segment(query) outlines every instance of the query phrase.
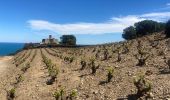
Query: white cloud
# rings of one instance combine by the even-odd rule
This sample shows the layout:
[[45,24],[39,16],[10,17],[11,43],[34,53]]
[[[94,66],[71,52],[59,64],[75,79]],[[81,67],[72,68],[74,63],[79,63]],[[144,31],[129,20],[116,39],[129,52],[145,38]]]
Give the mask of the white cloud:
[[110,18],[112,19],[108,21],[103,23],[88,23],[84,22],[78,23],[72,23],[64,24],[54,23],[43,20],[32,20],[28,21],[29,24],[32,29],[40,31],[49,31],[60,34],[96,34],[113,33],[118,33],[123,31],[123,29],[131,25],[132,25],[137,22],[148,19],[158,21],[165,21],[170,18],[170,12],[158,12],[156,13],[150,13],[139,15],[131,15],[120,17],[116,17]]
[[170,3],[165,4],[168,6],[170,6]]
[[114,23],[113,22],[97,23],[81,23],[65,24],[60,24],[52,23],[47,21],[39,20],[30,20],[29,23],[30,24],[32,29],[39,30],[48,30],[56,33],[63,34],[99,34],[108,33],[112,33],[121,32],[119,31],[126,27],[128,26],[122,23],[122,24],[118,22]]
[[143,16],[143,18],[157,21],[162,22],[167,21],[170,17],[170,12],[159,12],[157,13],[150,13],[141,15],[142,18]]

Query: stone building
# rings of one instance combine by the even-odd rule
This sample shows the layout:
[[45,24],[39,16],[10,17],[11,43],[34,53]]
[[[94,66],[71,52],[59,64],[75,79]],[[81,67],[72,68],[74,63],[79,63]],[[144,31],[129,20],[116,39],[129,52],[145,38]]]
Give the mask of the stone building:
[[42,39],[42,43],[40,44],[59,44],[58,40],[52,37],[52,34],[51,36],[50,34],[48,39]]

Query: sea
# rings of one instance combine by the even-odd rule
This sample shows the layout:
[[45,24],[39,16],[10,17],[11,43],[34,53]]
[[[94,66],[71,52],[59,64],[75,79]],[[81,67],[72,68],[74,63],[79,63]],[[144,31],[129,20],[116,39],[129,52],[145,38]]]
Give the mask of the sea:
[[7,56],[14,53],[19,50],[20,50],[24,47],[24,43],[0,43],[0,56]]

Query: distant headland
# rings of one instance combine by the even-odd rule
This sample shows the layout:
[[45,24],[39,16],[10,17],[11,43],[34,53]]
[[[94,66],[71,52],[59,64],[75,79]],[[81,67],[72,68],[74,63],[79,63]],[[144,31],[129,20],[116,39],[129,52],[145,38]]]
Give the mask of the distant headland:
[[27,43],[24,45],[24,49],[38,48],[45,47],[78,47],[81,45],[77,45],[76,42],[76,37],[73,35],[63,35],[60,37],[60,41],[57,39],[53,37],[51,36],[53,35],[49,35],[49,37],[45,39],[42,39],[42,41],[38,43]]

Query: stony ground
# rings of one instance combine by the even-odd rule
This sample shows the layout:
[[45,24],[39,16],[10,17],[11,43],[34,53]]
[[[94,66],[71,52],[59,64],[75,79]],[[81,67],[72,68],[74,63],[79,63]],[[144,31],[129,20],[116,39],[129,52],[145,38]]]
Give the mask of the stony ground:
[[[4,66],[5,70],[2,70],[1,66],[0,77],[1,82],[0,85],[0,100],[4,100],[9,99],[9,91],[14,88],[15,90],[15,95],[14,100],[55,100],[54,93],[57,91],[64,91],[62,96],[64,100],[68,99],[71,95],[73,100],[128,100],[126,99],[133,100],[129,97],[137,93],[137,90],[134,84],[134,78],[143,74],[150,83],[152,87],[150,92],[151,100],[169,100],[170,96],[170,65],[167,63],[170,58],[170,39],[165,38],[165,36],[160,33],[156,35],[146,36],[141,38],[123,42],[115,43],[111,43],[103,45],[93,46],[78,48],[44,48],[24,50],[16,55],[12,58],[7,60]],[[48,65],[44,61],[43,55],[52,63],[56,66],[52,69],[58,69],[59,72],[53,84],[47,84],[47,82],[50,78]],[[107,76],[109,68],[113,69],[112,78],[110,82],[107,82]],[[96,68],[96,73],[92,74],[91,65],[92,67],[91,61],[94,61],[94,65]],[[146,58],[145,64],[141,65],[139,63],[139,58],[144,59]],[[82,69],[82,61],[86,63],[84,68]],[[73,92],[76,94],[72,96]]]

